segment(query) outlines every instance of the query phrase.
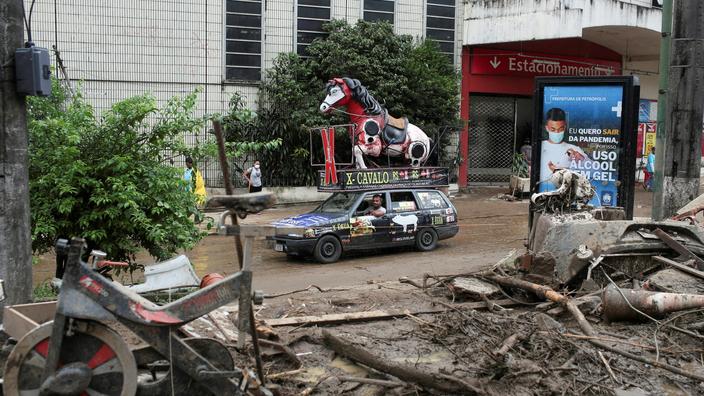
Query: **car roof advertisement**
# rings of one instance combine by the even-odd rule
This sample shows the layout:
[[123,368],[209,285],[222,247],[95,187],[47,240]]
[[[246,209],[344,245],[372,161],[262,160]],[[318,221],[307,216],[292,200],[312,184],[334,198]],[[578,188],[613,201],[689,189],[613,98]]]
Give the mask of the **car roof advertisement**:
[[326,183],[325,171],[319,171],[319,176],[318,191],[325,192],[348,191],[362,191],[382,188],[386,189],[395,188],[427,187],[431,188],[448,186],[449,180],[449,172],[448,168],[440,167],[422,167],[418,168],[381,168],[346,170],[337,170],[337,183]]

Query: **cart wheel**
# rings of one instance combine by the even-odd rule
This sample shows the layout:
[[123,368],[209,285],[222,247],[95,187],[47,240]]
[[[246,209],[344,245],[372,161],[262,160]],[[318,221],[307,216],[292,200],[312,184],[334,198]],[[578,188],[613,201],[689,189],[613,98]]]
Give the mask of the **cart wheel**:
[[416,246],[418,250],[423,251],[429,251],[435,249],[437,245],[438,236],[434,229],[430,228],[424,228],[417,234],[416,241]]
[[[59,361],[59,368],[55,374],[56,382],[64,382],[62,388],[74,387],[66,393],[77,394],[96,394],[120,396],[132,396],[136,393],[137,372],[135,360],[126,343],[113,331],[98,323],[81,321],[77,323],[72,336],[64,336]],[[53,322],[48,322],[32,330],[19,341],[7,359],[4,376],[3,391],[5,396],[38,395],[42,384],[42,376],[48,351]]]
[[337,261],[340,257],[342,252],[342,248],[339,240],[335,236],[329,235],[323,235],[319,240],[316,245],[314,249],[314,256],[317,261],[324,264],[333,263]]

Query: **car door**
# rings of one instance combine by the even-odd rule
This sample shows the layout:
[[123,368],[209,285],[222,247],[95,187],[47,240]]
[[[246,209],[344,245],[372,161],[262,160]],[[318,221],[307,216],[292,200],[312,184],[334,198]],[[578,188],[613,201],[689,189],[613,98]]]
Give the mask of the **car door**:
[[382,206],[386,207],[386,203],[388,199],[385,193],[381,192],[370,192],[364,194],[362,199],[354,210],[350,213],[350,247],[354,249],[361,249],[378,246],[389,242],[384,238],[388,233],[388,227],[389,221],[388,217],[383,216],[378,218],[372,215],[366,215],[365,213],[372,205],[372,200],[375,195],[382,195]]
[[416,235],[422,220],[420,211],[415,197],[412,191],[390,191],[389,194],[390,211],[386,211],[389,218],[389,241],[393,244],[410,244],[414,243]]

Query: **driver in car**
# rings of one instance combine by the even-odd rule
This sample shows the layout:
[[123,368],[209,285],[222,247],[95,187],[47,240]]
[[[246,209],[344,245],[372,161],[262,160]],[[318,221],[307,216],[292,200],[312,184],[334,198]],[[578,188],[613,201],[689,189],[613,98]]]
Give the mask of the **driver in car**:
[[378,218],[382,216],[386,213],[386,209],[381,205],[382,198],[380,194],[374,194],[372,201],[372,206],[363,213],[366,215],[370,215]]

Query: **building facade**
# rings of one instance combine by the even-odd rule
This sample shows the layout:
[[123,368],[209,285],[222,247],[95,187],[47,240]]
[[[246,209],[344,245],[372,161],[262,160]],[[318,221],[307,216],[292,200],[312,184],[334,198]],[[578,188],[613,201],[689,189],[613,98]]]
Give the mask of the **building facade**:
[[[418,38],[433,37],[459,68],[463,24],[461,0],[140,0],[110,1],[65,0],[35,2],[32,11],[31,28],[35,45],[50,48],[55,47],[71,81],[81,85],[84,96],[99,110],[107,109],[115,101],[146,92],[152,93],[161,104],[174,95],[182,95],[200,87],[198,112],[207,114],[226,111],[231,94],[238,92],[245,98],[249,107],[256,108],[259,84],[280,53],[295,52],[305,56],[305,49],[315,38],[323,37],[322,24],[334,18],[353,24],[360,19],[371,21],[381,20],[392,23],[397,34],[406,34]],[[208,184],[218,184],[219,171],[213,162],[203,169]],[[32,0],[24,0],[27,14],[32,6]],[[201,136],[192,137],[193,141],[206,138],[205,130]]]
[[[532,113],[533,77],[543,75],[584,75],[633,74],[639,76],[647,122],[654,122],[657,88],[661,17],[660,0],[199,0],[128,0],[117,2],[102,0],[65,0],[60,2],[35,2],[31,22],[34,42],[39,46],[57,48],[70,80],[81,85],[85,97],[99,110],[129,96],[150,92],[162,103],[172,96],[184,94],[200,87],[198,111],[204,114],[226,111],[231,94],[239,92],[251,108],[256,108],[260,83],[278,55],[287,52],[297,52],[305,57],[306,48],[314,39],[325,36],[321,25],[332,19],[341,19],[354,24],[358,19],[387,21],[393,24],[395,33],[436,40],[462,73],[460,114],[470,125],[456,141],[460,148],[459,183],[506,183],[514,154],[529,132]],[[220,185],[220,172],[215,162],[202,167],[208,185]],[[199,136],[191,137],[193,141],[207,138],[205,131]],[[33,1],[24,0],[28,14]]]
[[660,0],[468,0],[464,5],[465,21],[463,31],[461,115],[470,124],[461,138],[461,152],[464,163],[459,170],[459,182],[461,186],[474,183],[506,183],[510,175],[513,156],[529,138],[532,130],[534,78],[538,76],[584,76],[637,75],[641,86],[641,120],[647,128],[654,126],[658,91],[660,35],[662,13]]

